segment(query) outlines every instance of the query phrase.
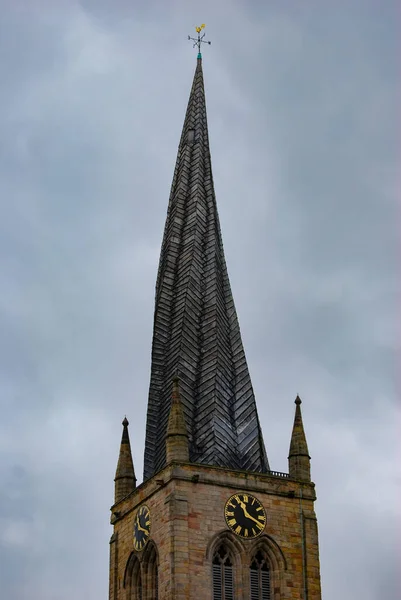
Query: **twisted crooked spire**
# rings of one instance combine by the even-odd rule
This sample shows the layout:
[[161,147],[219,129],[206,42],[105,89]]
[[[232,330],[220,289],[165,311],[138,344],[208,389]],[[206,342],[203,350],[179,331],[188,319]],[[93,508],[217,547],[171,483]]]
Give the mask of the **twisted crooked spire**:
[[234,303],[225,261],[214,190],[208,134],[202,60],[198,58],[180,142],[170,195],[157,279],[150,384],[147,418],[144,465],[144,479],[148,479],[166,465],[165,439],[171,402],[171,381],[177,374],[180,379],[180,396],[189,438],[189,458],[193,462],[246,470],[264,472],[269,469]]

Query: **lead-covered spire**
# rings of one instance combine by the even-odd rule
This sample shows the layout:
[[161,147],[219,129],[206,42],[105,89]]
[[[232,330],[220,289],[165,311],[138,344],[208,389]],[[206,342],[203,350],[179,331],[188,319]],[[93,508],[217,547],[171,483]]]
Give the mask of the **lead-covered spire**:
[[225,261],[212,175],[202,65],[202,60],[198,57],[179,147],[169,202],[160,259],[156,288],[151,374],[147,420],[144,465],[144,479],[149,478],[166,464],[165,438],[170,407],[171,381],[174,375],[179,375],[181,400],[189,435],[191,461],[200,463],[261,472],[269,469],[258,418],[253,391],[245,356]]

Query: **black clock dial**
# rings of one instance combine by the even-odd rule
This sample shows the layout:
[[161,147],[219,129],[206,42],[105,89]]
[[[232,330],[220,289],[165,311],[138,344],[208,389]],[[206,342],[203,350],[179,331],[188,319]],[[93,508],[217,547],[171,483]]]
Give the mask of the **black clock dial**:
[[142,505],[139,509],[135,517],[134,522],[134,531],[133,535],[134,539],[134,546],[135,550],[140,551],[144,548],[149,538],[150,534],[150,526],[151,522],[150,515],[150,510],[146,505]]
[[261,503],[254,496],[244,493],[237,493],[228,499],[225,506],[225,517],[228,527],[237,535],[246,539],[254,538],[261,534],[265,527],[266,521],[266,513]]

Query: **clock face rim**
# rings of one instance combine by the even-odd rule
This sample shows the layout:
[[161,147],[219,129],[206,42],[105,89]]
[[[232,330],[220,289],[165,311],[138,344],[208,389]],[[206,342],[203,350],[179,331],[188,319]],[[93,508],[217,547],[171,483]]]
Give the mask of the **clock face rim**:
[[[227,526],[236,536],[240,537],[245,540],[253,540],[258,537],[264,532],[266,525],[266,511],[263,505],[259,499],[255,496],[247,492],[239,491],[232,495],[227,500],[224,507],[224,511],[225,521]],[[241,525],[237,521],[235,525],[229,525],[229,520],[233,519],[231,515],[227,516],[228,507],[233,499],[239,496],[246,496],[248,500],[253,499],[257,502],[259,507],[261,507],[262,511],[261,513],[264,517],[264,522],[259,524],[264,526],[255,534],[251,534],[247,536],[241,533],[235,531],[234,527]],[[242,524],[240,529],[244,530],[245,528]],[[243,497],[241,501],[244,501]]]
[[[142,504],[137,510],[134,519],[133,530],[133,543],[135,551],[139,552],[143,551],[150,537],[151,525],[151,513],[149,508],[146,504]],[[136,536],[138,531],[136,528],[137,521],[140,517],[140,513],[143,513],[145,510],[148,514],[149,525],[144,527],[147,527],[147,531],[146,535],[142,538],[144,542],[143,546],[140,549],[138,546],[139,542]]]

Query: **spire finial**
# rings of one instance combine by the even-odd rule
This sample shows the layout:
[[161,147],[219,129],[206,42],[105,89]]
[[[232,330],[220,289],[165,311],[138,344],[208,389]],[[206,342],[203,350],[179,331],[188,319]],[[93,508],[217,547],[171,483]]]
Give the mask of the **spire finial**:
[[297,405],[300,405],[302,402],[299,396],[298,394],[295,400],[295,404]]
[[193,48],[197,47],[198,49],[198,54],[197,58],[200,59],[202,58],[201,51],[201,44],[204,43],[211,44],[211,42],[203,39],[205,37],[205,33],[201,34],[202,30],[205,28],[205,24],[200,25],[202,26],[196,27],[195,26],[196,33],[197,31],[198,37],[194,38],[188,35],[188,40],[192,40],[194,42],[193,47]]

